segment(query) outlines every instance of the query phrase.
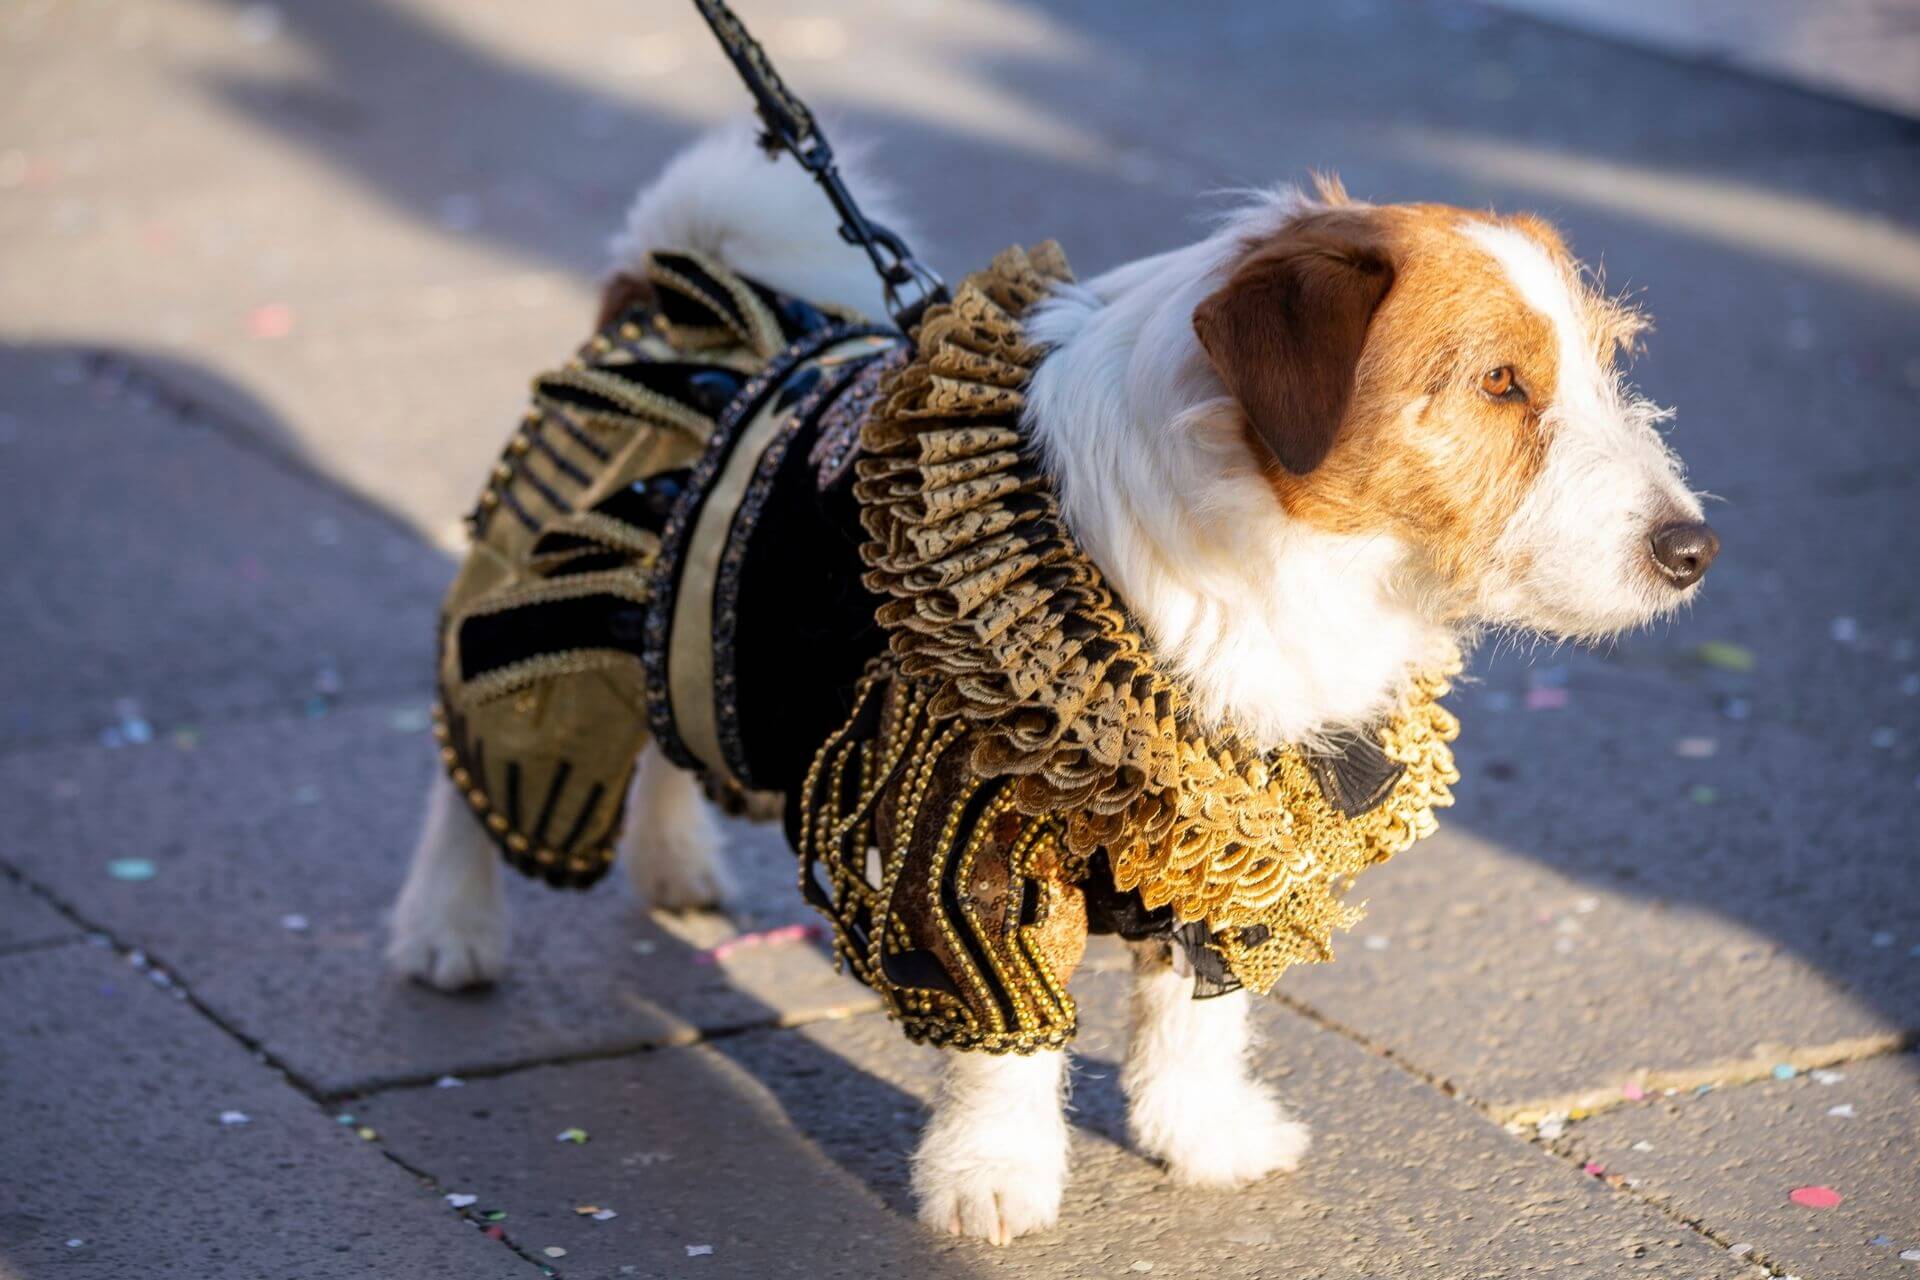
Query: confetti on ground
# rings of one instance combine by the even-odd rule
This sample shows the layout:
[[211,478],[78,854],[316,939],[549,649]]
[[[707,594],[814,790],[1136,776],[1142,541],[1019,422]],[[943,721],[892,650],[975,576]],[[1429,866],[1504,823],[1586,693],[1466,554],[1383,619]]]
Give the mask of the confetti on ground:
[[294,309],[285,303],[265,303],[248,313],[246,329],[250,336],[264,340],[276,340],[287,336],[294,330],[295,316]]
[[349,1113],[340,1113],[335,1116],[336,1123],[345,1126],[351,1126],[355,1124],[355,1117]]
[[1655,1149],[1652,1143],[1643,1140],[1633,1143],[1631,1149],[1637,1152],[1651,1152]]
[[371,1142],[378,1138],[378,1132],[372,1126],[361,1126],[356,1129],[357,1134],[362,1140]]
[[1695,805],[1709,806],[1715,804],[1718,799],[1717,789],[1708,785],[1695,785],[1689,789],[1689,798]]
[[567,1250],[559,1246],[548,1246],[543,1249],[544,1256],[557,1259],[567,1255]]
[[85,1242],[83,1238],[69,1238],[65,1243],[66,1247],[70,1249],[77,1249],[83,1246]]
[[1569,705],[1570,697],[1568,690],[1562,687],[1550,686],[1541,686],[1528,689],[1525,695],[1524,704],[1528,710],[1535,711],[1553,709],[1563,709]]
[[1568,1117],[1562,1113],[1544,1117],[1539,1124],[1537,1130],[1540,1137],[1549,1140],[1555,1140],[1563,1135]]
[[1390,949],[1390,938],[1384,935],[1368,935],[1364,943],[1365,949],[1373,951],[1384,951]]
[[462,1087],[465,1083],[460,1077],[449,1075],[443,1075],[436,1080],[433,1087],[440,1089],[445,1089]]
[[631,943],[631,950],[636,954],[645,956],[653,954],[657,949],[657,944],[647,940],[637,940]]
[[1737,1243],[1729,1248],[1729,1254],[1737,1258],[1747,1257],[1753,1250],[1754,1246],[1749,1243]]
[[712,1255],[714,1248],[711,1244],[690,1244],[685,1246],[686,1256],[691,1257]]
[[718,963],[738,951],[763,946],[817,940],[822,936],[819,926],[809,924],[792,924],[765,930],[748,932],[696,953],[693,958],[698,963]]
[[618,1216],[615,1210],[602,1208],[591,1215],[593,1220],[602,1222],[612,1220]]
[[293,932],[306,932],[309,927],[309,921],[303,914],[292,913],[281,916],[280,924],[283,929]]
[[1899,1256],[1902,1260],[1916,1262],[1920,1262],[1920,1248],[1902,1250]]
[[1798,1068],[1791,1064],[1783,1063],[1775,1066],[1771,1073],[1773,1078],[1777,1080],[1789,1080],[1794,1078],[1799,1074]]
[[1131,1271],[1139,1273],[1151,1273],[1154,1269],[1154,1263],[1144,1260],[1139,1260],[1132,1263],[1130,1267]]
[[1842,1071],[1827,1069],[1817,1069],[1810,1072],[1811,1078],[1817,1083],[1824,1086],[1831,1086],[1842,1082],[1846,1077]]
[[589,1136],[586,1130],[576,1127],[570,1127],[557,1134],[555,1140],[558,1142],[580,1144],[587,1143]]
[[1709,759],[1717,753],[1717,740],[1711,737],[1696,736],[1679,738],[1674,745],[1674,752],[1678,757],[1693,759]]
[[1833,640],[1837,643],[1850,645],[1856,643],[1860,637],[1856,620],[1849,616],[1839,616],[1832,620],[1830,631]]
[[1877,1235],[1869,1239],[1868,1244],[1875,1247],[1886,1247],[1891,1245],[1895,1242],[1891,1238],[1883,1235]]
[[491,1209],[482,1212],[480,1216],[485,1220],[492,1223],[497,1223],[506,1220],[507,1216],[506,1211],[495,1209]]
[[1855,1118],[1855,1110],[1853,1104],[1839,1104],[1828,1109],[1826,1114],[1831,1117],[1842,1118]]
[[1721,670],[1739,673],[1749,673],[1755,668],[1755,658],[1750,650],[1737,644],[1721,641],[1712,641],[1700,645],[1695,651],[1696,658],[1705,665]]
[[111,877],[117,880],[135,882],[151,880],[156,874],[155,864],[148,859],[138,858],[123,858],[113,860],[108,863],[108,871]]
[[1593,1161],[1588,1161],[1583,1166],[1583,1172],[1590,1176],[1598,1178],[1604,1176],[1606,1172],[1606,1165]]
[[1743,721],[1749,718],[1751,711],[1751,703],[1748,699],[1736,697],[1728,697],[1721,705],[1722,714],[1728,719],[1736,721]]
[[483,1233],[490,1239],[500,1241],[505,1239],[505,1234],[504,1229],[498,1226],[492,1226],[485,1229]]
[[1803,1207],[1822,1210],[1836,1207],[1844,1201],[1841,1194],[1826,1186],[1806,1186],[1793,1189],[1788,1197],[1793,1203]]
[[430,726],[430,715],[426,710],[418,708],[402,708],[391,713],[388,720],[389,728],[395,732],[406,733],[424,732]]
[[221,1112],[218,1120],[222,1126],[238,1126],[250,1123],[250,1118],[246,1113],[236,1110],[229,1110]]
[[444,1196],[445,1201],[453,1208],[462,1209],[472,1206],[477,1202],[477,1195],[465,1193],[449,1193]]
[[1642,1087],[1635,1083],[1630,1083],[1622,1087],[1621,1093],[1626,1100],[1636,1102],[1644,1100],[1648,1095]]

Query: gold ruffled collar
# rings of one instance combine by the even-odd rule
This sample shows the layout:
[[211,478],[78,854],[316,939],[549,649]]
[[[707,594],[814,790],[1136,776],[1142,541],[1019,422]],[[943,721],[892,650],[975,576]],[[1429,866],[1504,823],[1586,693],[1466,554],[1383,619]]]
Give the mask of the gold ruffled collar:
[[951,302],[929,310],[915,335],[916,350],[863,430],[856,493],[870,540],[862,549],[868,587],[889,599],[878,611],[899,673],[932,689],[931,714],[961,719],[976,731],[971,766],[981,777],[1017,777],[1016,805],[1027,814],[1061,820],[1069,852],[1082,861],[1104,848],[1117,889],[1136,891],[1148,910],[1169,906],[1180,922],[1203,922],[1236,979],[1262,993],[1293,963],[1331,958],[1331,931],[1352,926],[1361,913],[1343,900],[1355,874],[1430,833],[1457,777],[1449,747],[1458,723],[1438,702],[1458,662],[1423,676],[1374,736],[1384,754],[1405,769],[1377,807],[1349,818],[1324,796],[1309,758],[1294,748],[1262,755],[1231,734],[1198,729],[1180,685],[1158,666],[1144,638],[1064,525],[1048,479],[1019,429],[1026,385],[1043,352],[1023,335],[1021,316],[1071,274],[1057,244],[1009,249],[958,287]]

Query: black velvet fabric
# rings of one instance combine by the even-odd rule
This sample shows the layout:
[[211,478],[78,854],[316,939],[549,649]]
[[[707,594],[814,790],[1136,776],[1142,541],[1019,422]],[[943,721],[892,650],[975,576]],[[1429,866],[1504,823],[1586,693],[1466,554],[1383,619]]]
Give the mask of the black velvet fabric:
[[820,491],[809,456],[821,423],[817,414],[802,425],[784,455],[770,496],[747,543],[746,559],[740,575],[734,648],[737,700],[749,787],[796,793],[820,744],[843,723],[852,706],[852,689],[870,657],[885,649],[885,635],[873,617],[880,601],[862,587],[859,548],[864,538],[848,472],[828,490]]

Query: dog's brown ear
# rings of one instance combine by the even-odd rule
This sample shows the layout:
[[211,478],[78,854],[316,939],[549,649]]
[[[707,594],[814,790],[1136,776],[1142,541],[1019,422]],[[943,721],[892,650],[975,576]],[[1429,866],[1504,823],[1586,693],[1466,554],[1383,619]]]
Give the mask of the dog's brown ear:
[[1370,321],[1395,279],[1392,264],[1365,219],[1343,210],[1303,218],[1246,257],[1226,283],[1194,310],[1193,325],[1214,369],[1274,458],[1289,471],[1303,475],[1318,467],[1332,447],[1347,408]]
[[595,328],[601,330],[638,303],[652,301],[652,285],[642,277],[625,272],[618,272],[608,279],[603,288]]

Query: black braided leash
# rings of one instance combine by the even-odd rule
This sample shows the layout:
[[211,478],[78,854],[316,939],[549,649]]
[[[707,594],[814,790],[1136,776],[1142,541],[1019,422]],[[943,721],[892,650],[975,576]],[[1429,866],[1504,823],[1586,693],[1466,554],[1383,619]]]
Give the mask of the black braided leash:
[[882,281],[889,315],[902,331],[910,330],[927,307],[950,298],[942,277],[918,260],[899,235],[865,216],[844,183],[834,162],[832,149],[807,107],[788,89],[762,48],[724,0],[693,0],[752,95],[764,128],[759,141],[770,157],[785,149],[814,177],[841,218],[840,236],[865,251]]

